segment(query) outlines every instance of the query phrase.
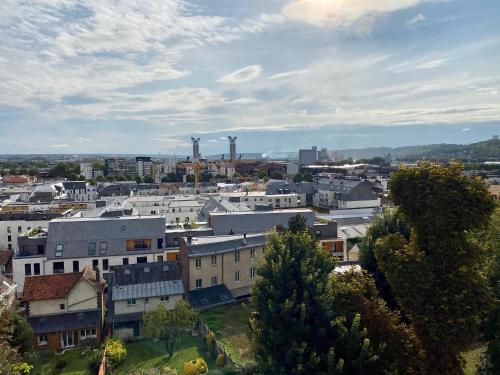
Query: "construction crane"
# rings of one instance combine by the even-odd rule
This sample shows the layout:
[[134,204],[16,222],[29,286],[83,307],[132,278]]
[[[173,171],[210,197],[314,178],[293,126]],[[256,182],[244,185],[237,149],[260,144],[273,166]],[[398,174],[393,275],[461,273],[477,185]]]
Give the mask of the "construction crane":
[[199,162],[197,161],[195,161],[193,167],[194,167],[195,181],[195,194],[197,194],[197,196],[200,192],[200,186],[199,188],[200,183],[200,179],[201,167]]

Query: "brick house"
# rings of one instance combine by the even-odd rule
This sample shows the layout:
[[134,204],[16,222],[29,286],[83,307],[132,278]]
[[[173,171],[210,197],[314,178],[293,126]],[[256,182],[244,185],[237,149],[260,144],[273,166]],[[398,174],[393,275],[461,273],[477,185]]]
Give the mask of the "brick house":
[[23,300],[26,304],[27,319],[33,330],[36,347],[40,350],[47,349],[58,351],[73,347],[84,346],[100,341],[102,332],[103,316],[102,308],[103,300],[103,288],[100,282],[99,272],[87,267],[81,272],[26,277],[23,293]]

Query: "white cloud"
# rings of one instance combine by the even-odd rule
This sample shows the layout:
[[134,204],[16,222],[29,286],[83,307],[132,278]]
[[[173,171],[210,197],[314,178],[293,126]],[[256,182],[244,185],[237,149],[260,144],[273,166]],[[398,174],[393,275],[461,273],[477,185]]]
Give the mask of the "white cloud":
[[218,140],[214,139],[209,139],[208,142],[211,143],[218,143]]
[[418,14],[414,17],[408,21],[407,22],[408,25],[413,26],[417,24],[418,23],[422,22],[426,20],[426,18],[422,13]]
[[302,70],[297,70],[279,73],[268,77],[268,79],[273,80],[288,78],[292,76],[299,75],[307,74],[309,71],[309,69],[306,69]]
[[247,82],[259,76],[262,70],[259,65],[252,65],[237,70],[218,79],[219,82],[228,83],[240,83]]
[[464,128],[463,130],[462,128],[462,132],[468,132],[472,129],[468,128]]
[[54,144],[50,146],[53,148],[68,148],[71,146],[68,144]]
[[425,0],[372,0],[368,1],[352,0],[292,0],[282,8],[283,14],[291,19],[308,23],[318,26],[332,26],[336,27],[349,26],[361,21],[365,21],[369,18],[382,14],[411,7]]
[[89,143],[93,141],[93,139],[91,138],[82,137],[78,137],[77,140],[78,142],[83,143]]

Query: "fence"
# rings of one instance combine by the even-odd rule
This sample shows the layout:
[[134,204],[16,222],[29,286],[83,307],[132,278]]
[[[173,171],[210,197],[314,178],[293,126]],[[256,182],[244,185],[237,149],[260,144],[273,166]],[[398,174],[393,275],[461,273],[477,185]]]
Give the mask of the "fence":
[[[215,340],[215,350],[217,354],[221,354],[224,356],[225,362],[229,365],[233,367],[236,367],[235,362],[234,362],[229,354],[223,346],[223,345],[218,342],[220,341]],[[204,340],[206,337],[211,331],[206,324],[206,323],[200,320],[199,323],[199,328],[201,336],[202,336]]]

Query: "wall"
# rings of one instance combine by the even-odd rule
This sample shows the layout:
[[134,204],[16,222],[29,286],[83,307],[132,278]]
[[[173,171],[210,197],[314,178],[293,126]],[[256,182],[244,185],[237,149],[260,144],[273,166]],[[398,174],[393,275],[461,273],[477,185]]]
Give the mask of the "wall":
[[[10,250],[17,250],[17,237],[30,228],[39,228],[37,227],[48,228],[48,220],[31,221],[21,220],[9,220],[7,221],[0,221],[0,250],[8,250],[10,245]],[[6,232],[8,227],[12,228],[11,229],[11,233]],[[18,229],[19,225],[21,227],[21,231],[19,233]],[[9,234],[11,237],[11,241],[8,241]]]
[[117,301],[114,302],[114,314],[117,315],[134,313],[141,312],[148,312],[154,309],[159,305],[162,304],[169,310],[173,309],[178,301],[182,299],[182,295],[173,295],[169,297],[169,302],[161,301],[160,297],[152,297],[148,298],[148,302],[146,302],[146,298],[136,299],[136,305],[127,305],[127,300]]
[[338,209],[348,209],[363,208],[380,207],[381,203],[380,202],[380,198],[373,200],[351,201],[338,201]]
[[96,287],[92,285],[86,280],[82,279],[76,284],[67,297],[67,311],[77,311],[95,309],[99,308],[98,303],[97,292]]
[[45,275],[45,271],[44,267],[45,267],[46,257],[28,257],[18,258],[14,257],[12,260],[13,270],[13,280],[17,285],[17,293],[19,297],[22,293],[24,285],[25,273],[25,269],[24,264],[31,264],[32,270],[33,272],[33,264],[38,263],[40,264],[40,275]]
[[[66,298],[61,298],[59,299],[54,299],[38,301],[33,301],[29,302],[29,315],[32,316],[55,314],[63,313],[67,311]],[[65,304],[65,309],[63,310],[60,309],[60,304]]]

